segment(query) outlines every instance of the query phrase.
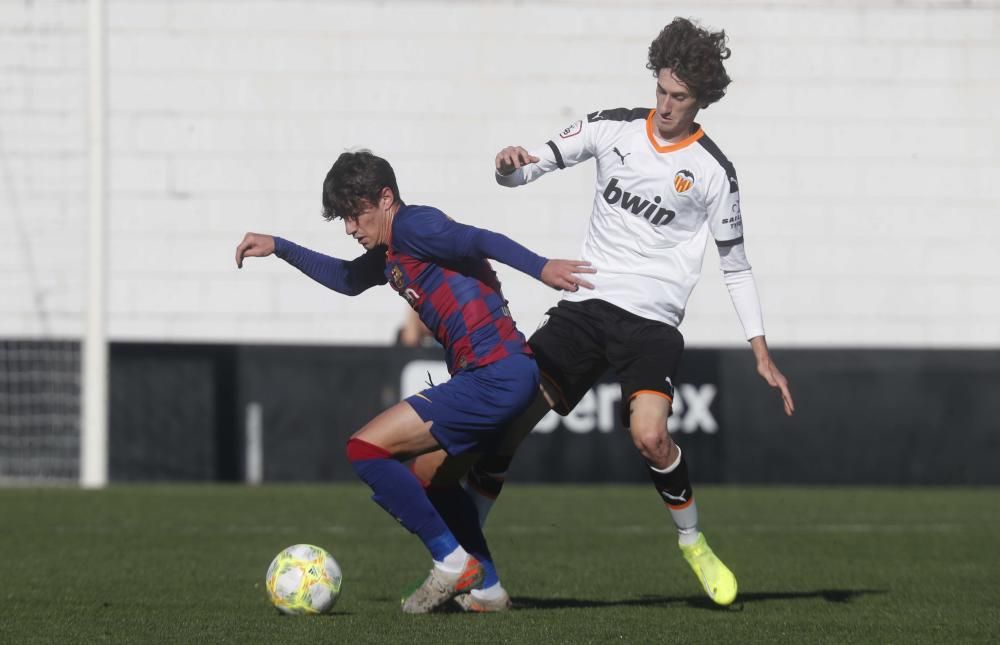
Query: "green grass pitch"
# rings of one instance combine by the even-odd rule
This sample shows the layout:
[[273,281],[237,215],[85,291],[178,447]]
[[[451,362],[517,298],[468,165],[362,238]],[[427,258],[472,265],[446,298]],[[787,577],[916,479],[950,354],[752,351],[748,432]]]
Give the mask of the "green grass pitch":
[[[0,643],[577,643],[1000,643],[1000,489],[946,489],[701,487],[698,492],[703,527],[716,551],[738,575],[741,595],[732,609],[716,609],[706,599],[678,553],[666,513],[647,486],[533,486],[510,483],[486,530],[516,610],[505,614],[405,616],[399,609],[399,593],[424,574],[430,563],[419,542],[372,503],[361,485],[271,486],[119,486],[96,492],[67,489],[0,489]],[[284,617],[266,603],[262,583],[267,564],[281,548],[302,541],[330,549],[344,570],[344,590],[332,616]]]

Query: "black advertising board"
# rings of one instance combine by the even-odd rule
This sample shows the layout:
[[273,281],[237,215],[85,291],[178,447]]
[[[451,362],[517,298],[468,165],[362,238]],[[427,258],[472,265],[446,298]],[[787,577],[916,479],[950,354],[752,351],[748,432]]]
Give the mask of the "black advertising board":
[[[1000,484],[1000,351],[874,350],[775,350],[775,359],[790,380],[797,407],[795,417],[785,418],[778,395],[758,376],[749,349],[688,349],[676,383],[675,411],[669,422],[672,435],[685,452],[696,482],[812,484]],[[254,410],[259,428],[263,482],[355,480],[344,454],[344,442],[375,414],[419,389],[448,378],[439,350],[384,347],[323,347],[114,344],[111,356],[111,475],[113,480],[242,480],[245,476],[247,425]],[[606,374],[569,416],[547,416],[522,445],[509,474],[512,482],[646,482],[646,471],[620,419],[621,394],[612,374]]]

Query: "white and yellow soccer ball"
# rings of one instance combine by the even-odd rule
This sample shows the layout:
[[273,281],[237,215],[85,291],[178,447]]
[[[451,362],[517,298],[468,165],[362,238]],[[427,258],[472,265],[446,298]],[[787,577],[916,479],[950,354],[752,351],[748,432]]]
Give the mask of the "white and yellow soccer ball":
[[272,561],[266,574],[266,590],[271,603],[282,613],[290,615],[321,614],[331,612],[341,592],[342,574],[339,564],[325,549],[310,544],[297,544],[282,550]]

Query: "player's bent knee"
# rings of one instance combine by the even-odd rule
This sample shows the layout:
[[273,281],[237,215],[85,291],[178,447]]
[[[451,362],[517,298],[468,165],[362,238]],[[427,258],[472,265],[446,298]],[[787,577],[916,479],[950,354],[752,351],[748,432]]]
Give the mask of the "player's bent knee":
[[648,425],[639,427],[633,427],[631,431],[633,443],[646,459],[652,461],[660,461],[667,458],[674,448],[674,444],[666,430],[665,425]]

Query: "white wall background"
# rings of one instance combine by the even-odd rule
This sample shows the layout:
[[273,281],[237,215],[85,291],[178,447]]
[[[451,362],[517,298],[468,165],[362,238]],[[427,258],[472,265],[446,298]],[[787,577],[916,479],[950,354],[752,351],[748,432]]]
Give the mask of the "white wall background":
[[[394,163],[406,202],[434,204],[461,221],[498,230],[550,256],[576,257],[592,198],[593,166],[582,166],[515,191],[494,185],[492,157],[504,144],[539,144],[575,118],[599,108],[652,105],[654,82],[644,66],[648,43],[674,15],[692,16],[731,35],[730,93],[699,119],[735,164],[740,175],[748,249],[761,293],[772,346],[997,347],[1000,334],[1000,1],[838,1],[821,8],[794,1],[639,2],[393,1],[389,2],[109,0],[110,210],[110,336],[115,340],[328,343],[390,343],[406,305],[386,287],[349,299],[312,283],[279,260],[252,260],[239,272],[233,251],[244,231],[272,232],[333,255],[354,256],[359,248],[320,216],[320,185],[334,158],[346,147],[368,146]],[[0,295],[0,337],[77,336],[84,326],[86,221],[86,3],[82,0],[0,0]],[[742,334],[710,251],[682,330],[690,345],[738,345]],[[501,267],[506,294],[523,329],[530,330],[558,296],[538,283]]]

